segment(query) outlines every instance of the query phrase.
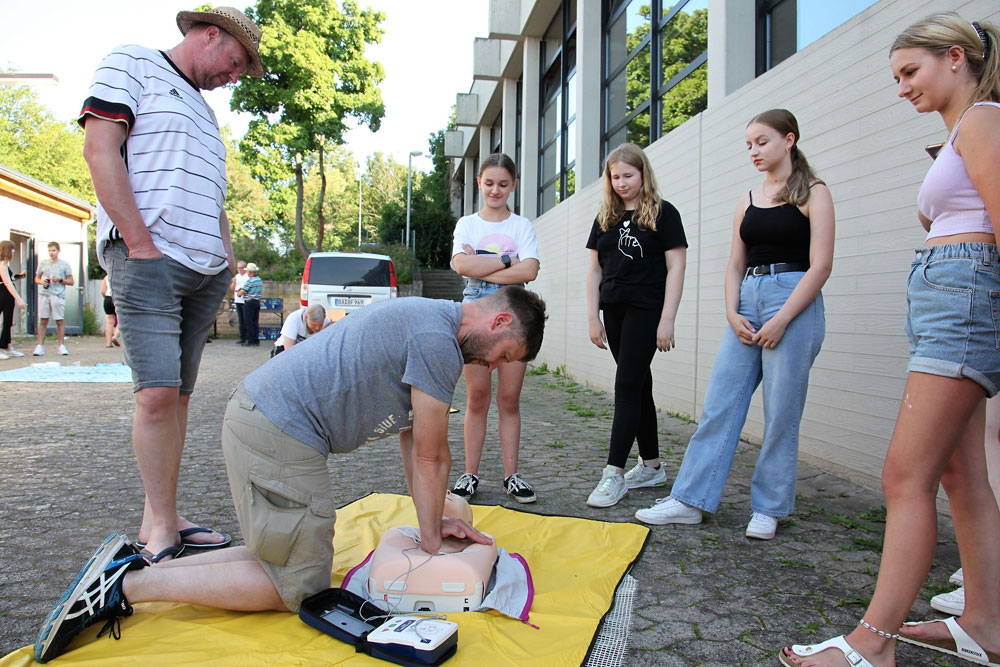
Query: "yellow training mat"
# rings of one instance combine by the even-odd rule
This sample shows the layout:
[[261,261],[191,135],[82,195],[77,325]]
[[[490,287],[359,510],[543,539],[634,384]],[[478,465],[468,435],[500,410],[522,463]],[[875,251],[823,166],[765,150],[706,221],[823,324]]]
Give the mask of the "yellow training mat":
[[[473,505],[475,527],[494,536],[498,545],[525,558],[531,570],[535,594],[530,613],[530,626],[494,612],[447,613],[447,618],[459,625],[457,654],[444,664],[450,667],[497,665],[554,667],[582,664],[600,621],[609,608],[619,581],[642,549],[650,529],[640,525],[538,515],[495,506]],[[354,648],[307,626],[295,614],[274,612],[238,613],[172,603],[135,604],[135,614],[121,621],[121,639],[96,638],[101,622],[77,636],[64,654],[49,664],[106,666],[143,664],[182,665],[209,663],[219,666],[272,665],[383,665],[390,664],[354,652]],[[384,530],[401,525],[418,525],[410,497],[390,494],[370,494],[338,510],[332,585],[338,585],[350,569],[361,562],[375,547]],[[34,665],[32,645],[0,659],[0,667]]]

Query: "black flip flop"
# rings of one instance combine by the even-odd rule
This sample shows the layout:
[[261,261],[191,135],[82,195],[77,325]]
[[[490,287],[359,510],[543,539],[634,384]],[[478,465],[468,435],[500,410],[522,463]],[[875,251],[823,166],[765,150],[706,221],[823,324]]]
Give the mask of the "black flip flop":
[[[196,526],[185,529],[179,531],[183,547],[193,549],[214,549],[228,546],[233,539],[230,535],[208,528],[200,526]],[[186,537],[200,533],[214,533],[224,538],[221,542],[213,542],[207,543],[190,541]]]
[[[180,530],[181,545],[187,548],[198,549],[211,549],[225,547],[229,545],[232,541],[232,537],[225,533],[201,526],[196,526],[186,529]],[[209,543],[189,541],[186,537],[201,533],[215,533],[224,538],[221,542]],[[146,543],[137,539],[134,544],[141,549],[146,547]]]
[[173,545],[166,548],[154,555],[152,552],[144,548],[141,549],[140,554],[150,565],[154,565],[167,558],[178,558],[185,548],[183,544],[180,545]]

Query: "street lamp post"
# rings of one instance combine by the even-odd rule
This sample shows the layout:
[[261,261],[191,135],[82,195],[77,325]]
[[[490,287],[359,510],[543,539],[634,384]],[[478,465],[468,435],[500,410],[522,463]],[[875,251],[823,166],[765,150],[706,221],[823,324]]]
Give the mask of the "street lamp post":
[[412,178],[412,157],[422,155],[422,151],[410,151],[408,159],[407,197],[406,212],[406,226],[405,245],[409,248],[410,240],[410,216],[411,200]]

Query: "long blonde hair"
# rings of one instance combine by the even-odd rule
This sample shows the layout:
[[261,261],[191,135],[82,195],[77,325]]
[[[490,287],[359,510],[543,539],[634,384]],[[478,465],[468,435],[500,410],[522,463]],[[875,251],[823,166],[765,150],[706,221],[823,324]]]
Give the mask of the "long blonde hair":
[[639,170],[642,181],[642,185],[632,222],[644,229],[655,230],[661,202],[659,191],[648,157],[640,147],[632,143],[625,143],[612,150],[606,158],[603,171],[604,181],[604,196],[598,212],[597,220],[603,232],[621,220],[625,210],[623,201],[613,187],[610,170],[616,163],[623,162]]
[[817,178],[804,155],[798,147],[798,143],[800,136],[797,120],[791,112],[785,109],[771,109],[756,116],[747,124],[760,123],[773,129],[783,137],[790,133],[794,136],[794,142],[790,152],[792,170],[787,179],[784,188],[776,195],[775,200],[784,202],[803,207],[808,201],[810,194],[810,185],[824,182]]
[[[1000,102],[1000,34],[1000,30],[996,25],[986,22],[967,22],[954,12],[932,14],[909,27],[897,36],[890,49],[890,55],[899,48],[921,48],[939,57],[944,56],[952,46],[960,46],[964,50],[969,70],[978,84],[967,106],[983,101]],[[977,25],[982,32],[982,39],[976,29]]]

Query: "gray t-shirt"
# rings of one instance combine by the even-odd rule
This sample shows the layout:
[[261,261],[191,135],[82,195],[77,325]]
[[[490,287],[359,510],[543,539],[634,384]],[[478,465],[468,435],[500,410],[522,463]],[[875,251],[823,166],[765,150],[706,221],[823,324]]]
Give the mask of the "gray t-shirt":
[[412,427],[411,386],[445,403],[450,403],[464,363],[457,337],[463,308],[459,302],[410,297],[376,303],[358,310],[301,343],[276,356],[248,375],[243,384],[249,397],[278,429],[325,454],[353,451],[364,444]]
[[[72,270],[69,263],[60,259],[53,261],[47,259],[39,261],[36,274],[45,278],[50,278],[57,277],[61,279],[65,279],[72,275]],[[64,284],[60,282],[50,282],[48,289],[43,286],[39,286],[39,294],[64,298],[66,288]]]

